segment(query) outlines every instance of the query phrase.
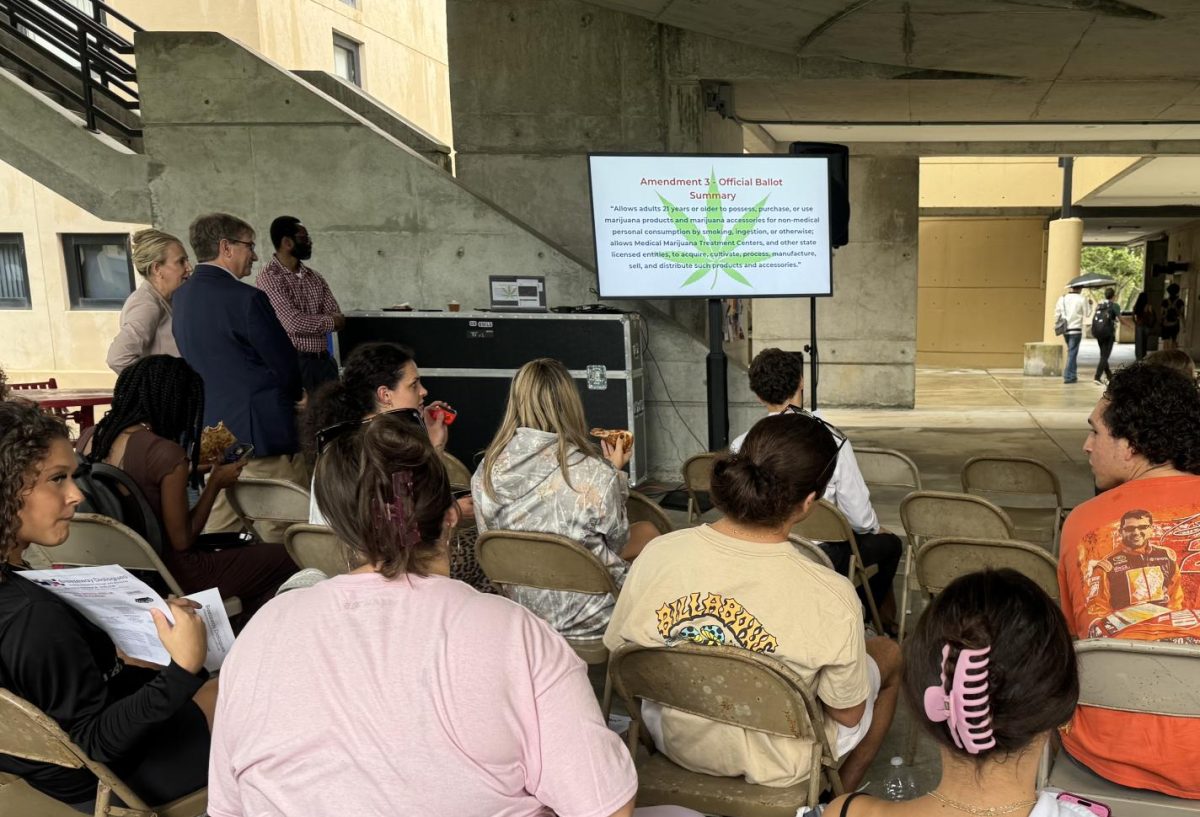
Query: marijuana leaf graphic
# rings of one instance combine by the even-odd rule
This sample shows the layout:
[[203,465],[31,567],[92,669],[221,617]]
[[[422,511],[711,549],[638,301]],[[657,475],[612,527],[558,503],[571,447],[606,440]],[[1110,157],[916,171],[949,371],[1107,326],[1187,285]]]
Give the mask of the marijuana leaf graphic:
[[695,283],[711,273],[713,277],[710,287],[714,289],[721,271],[736,282],[752,288],[752,284],[737,268],[752,267],[773,257],[773,253],[735,253],[755,227],[769,194],[741,216],[726,234],[724,213],[714,169],[710,175],[706,205],[704,231],[680,208],[665,198],[662,194],[658,194],[665,211],[681,236],[693,246],[694,252],[667,251],[655,254],[670,263],[696,268],[682,284],[681,288]]

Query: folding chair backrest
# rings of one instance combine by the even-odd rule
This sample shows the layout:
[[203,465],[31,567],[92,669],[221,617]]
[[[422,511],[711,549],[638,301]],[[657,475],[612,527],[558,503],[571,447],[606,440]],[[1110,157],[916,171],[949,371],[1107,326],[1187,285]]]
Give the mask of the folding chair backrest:
[[1044,549],[1033,544],[1016,540],[947,537],[927,541],[916,551],[916,575],[923,590],[930,594],[940,593],[948,584],[961,576],[987,568],[1010,568],[1033,580],[1053,599],[1058,600],[1057,563]]
[[799,553],[814,562],[832,570],[833,566],[831,559],[824,551],[813,542],[801,536],[793,534],[789,534],[788,539],[796,548]]
[[159,556],[144,538],[120,522],[101,515],[77,513],[71,520],[69,537],[63,544],[50,548],[32,544],[29,550],[36,550],[43,559],[54,565],[77,566],[98,566],[115,564],[131,571],[144,571],[158,573],[171,593],[183,596],[183,591]]
[[563,590],[595,595],[607,593],[617,597],[619,591],[610,573],[592,552],[568,538],[551,534],[500,530],[481,533],[476,544],[479,565],[493,584],[519,585],[543,589]]
[[227,499],[237,515],[250,523],[260,521],[307,522],[309,515],[310,494],[305,488],[286,480],[242,477],[226,491]]
[[285,534],[285,547],[292,560],[301,568],[316,568],[330,577],[348,572],[350,568],[344,547],[329,527],[301,523],[289,527]]
[[463,488],[470,488],[471,483],[472,473],[463,462],[448,452],[442,452],[441,457],[446,470],[449,483],[456,489]]
[[711,452],[693,455],[684,462],[681,470],[685,486],[689,492],[709,492],[713,464],[717,455]]
[[129,475],[121,469],[104,463],[96,463],[91,466],[91,477],[94,482],[107,489],[110,494],[116,498],[120,505],[120,516],[113,517],[139,534],[161,555],[167,543],[158,515],[151,507],[140,487]]
[[819,541],[850,541],[854,536],[853,529],[846,518],[837,507],[821,498],[813,507],[808,517],[793,526],[791,533],[807,539]]
[[897,487],[921,490],[922,486],[919,471],[914,461],[906,455],[898,451],[884,448],[855,446],[853,451],[865,482],[869,487]]
[[1119,639],[1102,638],[1076,641],[1076,651],[1079,662],[1080,690],[1079,704],[1111,710],[1179,717],[1200,718],[1200,687],[1196,682],[1200,674],[1200,646]]
[[984,499],[969,495],[946,492],[918,491],[910,494],[900,503],[900,514],[903,526],[911,544],[916,545],[922,540],[943,537],[957,537],[999,539],[1010,539],[1014,535],[1012,522],[1003,510]]
[[31,703],[0,687],[0,753],[32,761],[47,763],[73,769],[86,768],[94,774],[132,809],[139,810],[130,814],[149,813],[150,807],[103,764],[90,759],[69,737],[56,722]]
[[[779,660],[740,648],[679,643],[671,647],[647,647],[628,643],[612,653],[609,666],[615,689],[633,712],[636,708],[635,701],[650,701],[714,721],[779,736],[815,740],[819,734],[820,719],[811,694],[798,676]],[[814,715],[819,728],[814,730]]]
[[640,493],[631,490],[628,497],[626,508],[628,521],[630,525],[640,521],[650,522],[658,530],[659,534],[669,533],[674,529],[670,519],[657,503]]
[[85,764],[81,756],[72,751],[69,739],[56,723],[32,704],[6,689],[0,688],[0,753],[33,761],[52,764],[73,769],[83,768]]
[[969,459],[964,465],[960,476],[964,493],[993,497],[1004,504],[1007,497],[1053,497],[1055,505],[1062,508],[1062,489],[1056,474],[1041,462],[1032,458],[980,456]]

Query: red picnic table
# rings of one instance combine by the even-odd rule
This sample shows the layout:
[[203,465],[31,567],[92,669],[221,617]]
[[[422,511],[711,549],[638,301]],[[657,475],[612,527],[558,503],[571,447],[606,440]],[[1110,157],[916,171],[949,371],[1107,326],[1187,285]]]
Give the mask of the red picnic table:
[[66,389],[62,388],[46,389],[34,389],[14,391],[13,396],[36,402],[43,410],[58,409],[70,409],[78,407],[78,424],[81,431],[95,424],[94,406],[112,404],[113,394],[112,389]]

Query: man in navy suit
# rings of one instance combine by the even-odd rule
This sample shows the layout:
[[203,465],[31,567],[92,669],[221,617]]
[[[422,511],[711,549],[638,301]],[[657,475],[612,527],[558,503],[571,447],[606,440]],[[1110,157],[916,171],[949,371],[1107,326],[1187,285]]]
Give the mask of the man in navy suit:
[[[246,476],[286,479],[303,484],[307,481],[300,457],[295,405],[304,398],[295,351],[264,292],[240,280],[250,275],[255,261],[255,231],[248,223],[230,214],[214,213],[198,217],[189,228],[189,239],[198,262],[187,282],[172,297],[173,333],[183,358],[202,376],[205,386],[204,423],[211,427],[222,420],[241,443],[251,443],[255,448],[242,474]],[[210,516],[208,530],[235,528],[238,521],[221,494]]]

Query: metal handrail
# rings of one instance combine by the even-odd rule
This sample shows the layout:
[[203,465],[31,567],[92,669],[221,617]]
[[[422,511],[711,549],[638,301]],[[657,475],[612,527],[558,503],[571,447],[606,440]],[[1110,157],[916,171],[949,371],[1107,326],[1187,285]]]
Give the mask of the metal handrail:
[[98,133],[97,120],[101,119],[126,136],[138,139],[142,131],[121,121],[96,104],[95,97],[98,92],[116,105],[131,111],[140,110],[140,98],[135,87],[137,80],[135,67],[121,57],[134,55],[134,45],[104,23],[110,16],[136,33],[142,29],[102,0],[90,0],[93,12],[91,16],[65,0],[0,0],[0,30],[18,38],[64,71],[74,74],[79,80],[79,88],[70,88],[45,69],[6,49],[0,49],[0,53],[81,106],[88,130]]

